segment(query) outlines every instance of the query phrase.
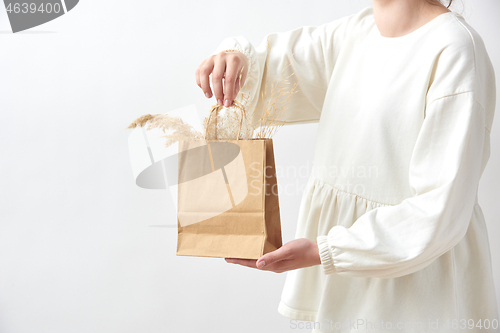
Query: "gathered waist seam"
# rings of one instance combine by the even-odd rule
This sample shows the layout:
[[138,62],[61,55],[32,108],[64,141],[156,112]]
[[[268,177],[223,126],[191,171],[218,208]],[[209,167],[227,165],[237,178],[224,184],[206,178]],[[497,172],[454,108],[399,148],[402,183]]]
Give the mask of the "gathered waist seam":
[[370,199],[368,199],[357,194],[352,193],[339,188],[335,185],[313,176],[311,176],[310,181],[314,182],[318,182],[326,185],[330,187],[339,192],[340,192],[353,196],[355,196],[363,200],[375,203],[376,204],[384,206],[395,206],[395,204],[386,203],[380,202]]

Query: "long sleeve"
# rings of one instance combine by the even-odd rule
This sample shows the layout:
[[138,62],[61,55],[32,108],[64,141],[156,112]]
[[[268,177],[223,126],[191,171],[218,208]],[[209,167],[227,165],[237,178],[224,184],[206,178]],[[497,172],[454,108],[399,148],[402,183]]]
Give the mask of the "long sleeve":
[[[319,26],[305,26],[293,30],[268,34],[258,47],[254,47],[244,36],[225,38],[212,54],[217,54],[222,51],[235,50],[242,52],[247,57],[249,65],[247,78],[236,98],[239,102],[241,93],[249,94],[248,102],[245,106],[247,110],[253,110],[252,125],[257,127],[263,111],[270,99],[274,99],[271,91],[273,79],[278,84],[280,80],[289,79],[289,84],[285,87],[285,91],[289,91],[294,83],[298,84],[294,93],[290,97],[285,111],[276,119],[288,123],[306,123],[319,121],[320,116],[328,85],[339,52],[346,35],[353,25],[369,12],[370,6],[359,12]],[[286,96],[282,96],[278,101],[283,101]]]
[[473,91],[468,91],[434,99],[426,108],[426,114],[411,157],[409,173],[409,182],[414,196],[404,200],[398,205],[376,208],[359,217],[349,229],[336,224],[328,233],[317,237],[322,265],[326,274],[337,273],[343,275],[388,278],[397,277],[412,273],[423,268],[457,244],[465,236],[477,199],[477,190],[482,171],[484,149],[490,136],[485,136],[485,111],[478,102]]

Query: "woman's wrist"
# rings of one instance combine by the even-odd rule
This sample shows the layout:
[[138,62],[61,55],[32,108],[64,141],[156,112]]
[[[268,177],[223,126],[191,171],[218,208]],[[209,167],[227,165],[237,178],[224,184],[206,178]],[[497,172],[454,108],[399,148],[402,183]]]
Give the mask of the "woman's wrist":
[[311,251],[312,261],[314,264],[315,265],[321,265],[321,260],[318,243],[316,242],[310,242],[312,243],[311,246],[312,247]]

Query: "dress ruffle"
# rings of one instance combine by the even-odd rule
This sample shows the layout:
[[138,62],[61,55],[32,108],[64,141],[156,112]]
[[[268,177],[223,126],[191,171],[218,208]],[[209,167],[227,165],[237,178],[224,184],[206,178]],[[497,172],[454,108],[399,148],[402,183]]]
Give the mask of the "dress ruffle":
[[392,206],[392,204],[376,202],[346,191],[332,184],[326,182],[312,175],[305,186],[305,192],[301,204],[299,223],[303,223],[298,228],[296,238],[304,237],[316,241],[316,237],[322,235],[326,235],[331,228],[336,225],[341,225],[348,228],[362,215],[369,211],[378,207],[388,206]]
[[[485,222],[480,206],[476,203],[467,234],[461,242],[450,251],[436,259],[432,264],[412,274],[393,279],[370,277],[351,277],[338,274],[325,274],[323,265],[312,266],[288,272],[278,310],[284,316],[297,320],[321,322],[328,319],[353,318],[365,318],[372,321],[382,318],[396,322],[401,319],[418,321],[423,317],[428,318],[489,318],[494,321],[497,317],[496,311],[497,307],[495,294],[488,291],[494,285],[490,263],[491,259]],[[352,226],[360,216],[378,207],[393,205],[373,201],[343,190],[312,175],[305,185],[300,210],[296,238],[306,238],[316,242],[318,235],[326,235],[334,225]],[[477,303],[480,299],[484,304],[480,307],[459,306],[463,304]],[[403,308],[397,295],[404,295],[406,300],[411,299]],[[457,285],[469,285],[471,290],[457,289]],[[337,273],[343,271],[332,262],[332,269]],[[479,285],[473,281],[477,278],[485,283]],[[457,299],[456,307],[448,304],[454,304]],[[312,332],[324,332],[319,329]],[[382,298],[385,303],[380,305]],[[433,303],[427,303],[432,299]]]

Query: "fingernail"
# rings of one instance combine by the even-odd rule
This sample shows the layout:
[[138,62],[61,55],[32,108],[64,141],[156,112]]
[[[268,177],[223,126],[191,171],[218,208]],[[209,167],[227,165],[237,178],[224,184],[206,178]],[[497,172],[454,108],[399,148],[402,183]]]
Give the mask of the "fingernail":
[[217,101],[219,105],[223,105],[222,101],[223,100],[219,99]]
[[265,266],[265,261],[264,260],[260,262],[257,264],[258,269],[259,268],[263,268],[261,267]]
[[225,101],[225,106],[228,107],[231,105],[229,100],[227,98]]
[[208,98],[210,98],[210,94],[207,92],[205,92],[205,96]]

